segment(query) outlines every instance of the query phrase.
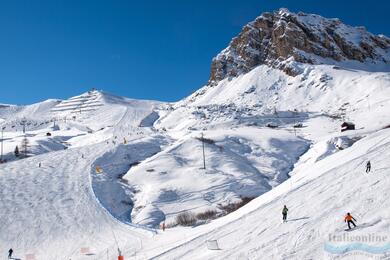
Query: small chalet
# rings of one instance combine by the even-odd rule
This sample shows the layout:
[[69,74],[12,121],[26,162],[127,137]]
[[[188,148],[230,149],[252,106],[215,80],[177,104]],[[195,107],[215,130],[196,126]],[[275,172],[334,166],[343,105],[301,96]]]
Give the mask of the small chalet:
[[276,128],[279,126],[273,123],[268,123],[267,122],[266,127],[272,128]]
[[341,132],[342,132],[349,130],[355,130],[355,124],[354,124],[350,122],[344,122],[341,126]]

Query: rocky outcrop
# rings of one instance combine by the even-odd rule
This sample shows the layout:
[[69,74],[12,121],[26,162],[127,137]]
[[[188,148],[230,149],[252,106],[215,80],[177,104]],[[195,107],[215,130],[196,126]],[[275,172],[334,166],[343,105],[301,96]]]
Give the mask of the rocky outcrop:
[[265,64],[282,70],[291,75],[296,75],[294,68],[288,65],[288,59],[304,63],[319,64],[323,57],[337,62],[345,60],[354,60],[360,62],[390,62],[384,57],[384,53],[388,51],[390,46],[390,39],[384,36],[379,36],[371,34],[362,27],[352,27],[344,24],[338,19],[327,19],[317,15],[300,13],[296,14],[290,12],[286,9],[281,9],[274,13],[264,13],[254,21],[245,26],[238,36],[233,39],[227,48],[214,58],[211,65],[210,85],[214,85],[223,79],[236,76],[248,72],[258,65]]

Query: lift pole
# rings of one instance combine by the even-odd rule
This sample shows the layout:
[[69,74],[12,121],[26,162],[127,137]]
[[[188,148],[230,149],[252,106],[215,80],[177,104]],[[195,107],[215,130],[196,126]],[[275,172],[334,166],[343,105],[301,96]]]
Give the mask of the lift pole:
[[203,159],[203,169],[206,169],[205,156],[205,149],[204,140],[204,136],[202,132],[201,137],[202,145]]

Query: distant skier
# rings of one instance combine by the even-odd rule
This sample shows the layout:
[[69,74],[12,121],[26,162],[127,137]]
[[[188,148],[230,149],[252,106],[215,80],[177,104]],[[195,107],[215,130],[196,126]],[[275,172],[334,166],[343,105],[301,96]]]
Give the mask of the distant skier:
[[13,250],[11,247],[8,252],[8,259],[11,259],[12,258]]
[[284,207],[282,211],[283,218],[283,222],[287,222],[287,215],[288,209],[285,204]]
[[369,173],[371,170],[371,164],[369,160],[366,165],[366,173]]
[[345,217],[345,222],[347,222],[349,230],[350,229],[351,229],[350,223],[351,225],[351,222],[354,226],[355,228],[356,226],[356,225],[353,220],[357,221],[356,220],[356,219],[352,217],[353,216],[349,213],[347,213],[347,215]]
[[40,161],[38,165],[40,169],[41,166],[41,162]]

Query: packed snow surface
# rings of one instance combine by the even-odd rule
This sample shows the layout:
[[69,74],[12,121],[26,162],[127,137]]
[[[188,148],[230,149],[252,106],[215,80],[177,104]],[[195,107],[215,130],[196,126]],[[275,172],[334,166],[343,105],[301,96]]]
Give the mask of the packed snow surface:
[[[370,72],[326,65],[307,65],[295,63],[301,75],[291,77],[278,70],[260,66],[246,74],[230,80],[226,79],[215,86],[206,86],[184,100],[174,103],[133,100],[94,90],[66,100],[50,100],[27,106],[5,105],[0,106],[0,123],[3,128],[3,159],[7,162],[0,165],[0,253],[13,247],[15,257],[22,259],[116,259],[119,248],[126,259],[320,259],[330,257],[324,248],[329,236],[345,234],[343,216],[349,211],[357,220],[358,227],[352,234],[361,235],[369,233],[381,234],[390,228],[389,202],[390,132],[389,127],[390,89],[390,75],[386,72]],[[176,217],[183,212],[202,213],[208,210],[216,211],[221,217],[213,220],[200,221],[192,227],[175,226]],[[224,215],[224,206],[236,203],[246,197],[255,199],[230,214]],[[340,132],[340,125],[345,121],[356,123],[356,130]],[[284,204],[289,208],[288,223],[281,223],[281,211]],[[373,170],[367,174],[364,166],[369,159]],[[163,222],[168,227],[164,232],[158,228]],[[14,155],[16,145],[19,149],[19,156]],[[209,250],[211,244],[220,250]]]

